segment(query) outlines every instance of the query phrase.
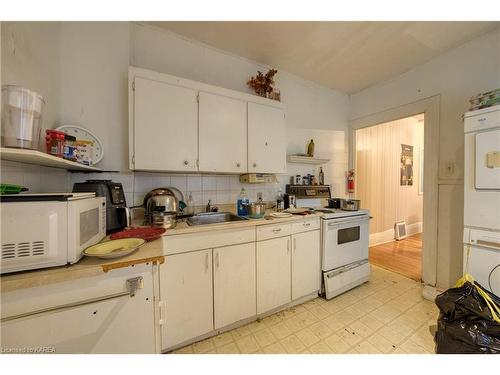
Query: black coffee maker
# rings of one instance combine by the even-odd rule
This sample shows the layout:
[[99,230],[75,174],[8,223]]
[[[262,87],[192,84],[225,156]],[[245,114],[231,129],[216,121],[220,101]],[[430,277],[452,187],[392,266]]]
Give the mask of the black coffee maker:
[[106,197],[106,233],[109,234],[122,230],[128,225],[128,210],[122,184],[108,180],[88,180],[85,182],[73,184],[73,192],[94,192],[99,197]]

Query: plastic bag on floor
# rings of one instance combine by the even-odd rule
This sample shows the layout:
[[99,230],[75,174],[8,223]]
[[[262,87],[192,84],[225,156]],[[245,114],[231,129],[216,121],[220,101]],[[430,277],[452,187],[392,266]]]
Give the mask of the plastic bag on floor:
[[435,302],[440,311],[435,339],[437,353],[479,353],[500,354],[500,298],[486,290],[469,275],[466,275],[458,281],[456,287],[448,290],[437,296]]

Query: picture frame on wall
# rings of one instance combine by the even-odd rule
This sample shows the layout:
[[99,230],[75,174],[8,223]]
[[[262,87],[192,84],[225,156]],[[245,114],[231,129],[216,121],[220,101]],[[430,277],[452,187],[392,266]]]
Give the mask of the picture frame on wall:
[[400,181],[400,186],[413,186],[413,146],[404,144],[401,144]]

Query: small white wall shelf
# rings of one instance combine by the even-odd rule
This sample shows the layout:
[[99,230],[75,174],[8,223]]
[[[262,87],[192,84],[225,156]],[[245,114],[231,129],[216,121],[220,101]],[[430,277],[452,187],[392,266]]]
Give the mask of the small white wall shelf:
[[102,172],[102,169],[88,166],[51,155],[39,151],[26,149],[8,148],[1,147],[0,150],[0,158],[3,160],[7,160],[17,162],[37,165],[56,168],[64,169],[72,171]]
[[305,156],[295,155],[288,155],[287,160],[289,163],[306,164],[312,164],[317,165],[324,164],[330,161],[329,159],[324,159]]

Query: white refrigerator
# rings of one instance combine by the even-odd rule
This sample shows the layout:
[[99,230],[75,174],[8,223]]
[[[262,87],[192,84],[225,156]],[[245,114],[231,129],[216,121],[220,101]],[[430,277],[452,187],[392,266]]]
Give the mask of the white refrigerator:
[[492,107],[465,113],[464,118],[465,144],[464,191],[464,273],[470,273],[481,285],[500,297],[500,105]]

